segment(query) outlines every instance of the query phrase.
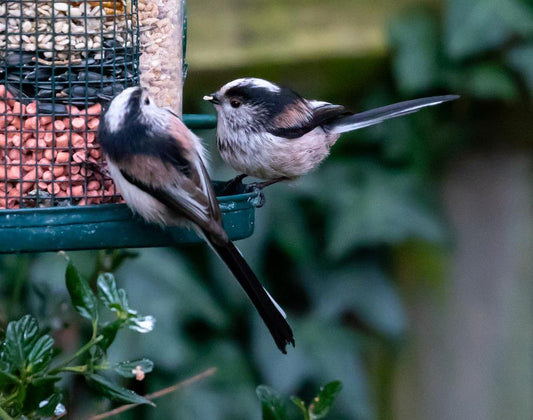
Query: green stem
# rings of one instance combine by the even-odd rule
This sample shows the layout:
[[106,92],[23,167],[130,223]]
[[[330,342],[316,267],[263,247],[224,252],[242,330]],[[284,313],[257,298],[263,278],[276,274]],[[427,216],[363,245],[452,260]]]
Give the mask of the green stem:
[[8,415],[6,411],[1,408],[3,407],[0,407],[0,416],[2,419],[3,420],[15,420],[10,416]]
[[60,369],[60,371],[65,372],[65,371],[79,373],[84,373],[87,371],[87,367],[86,365],[82,365],[80,366],[70,366],[72,367],[67,366]]
[[81,355],[88,350],[93,346],[102,340],[103,340],[103,336],[99,335],[98,337],[93,338],[76,352],[73,356],[66,361],[50,371],[50,374],[54,374],[57,373],[67,367],[71,362],[75,360]]
[[5,406],[11,403],[11,401],[15,400],[18,396],[19,392],[17,389],[14,393],[7,398],[2,401],[1,402],[2,405]]
[[21,384],[22,381],[16,376],[10,373],[6,372],[2,372],[2,374],[10,379],[14,382],[18,384]]

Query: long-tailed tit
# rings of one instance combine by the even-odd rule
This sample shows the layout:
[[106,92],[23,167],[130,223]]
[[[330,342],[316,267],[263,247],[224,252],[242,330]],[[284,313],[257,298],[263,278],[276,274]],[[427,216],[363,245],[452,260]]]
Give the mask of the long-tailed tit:
[[401,116],[417,111],[422,108],[459,98],[455,95],[436,96],[402,102],[355,114],[347,110],[343,106],[315,100],[308,100],[291,90],[262,79],[254,78],[241,78],[228,83],[215,93],[204,96],[204,100],[211,102],[218,113],[217,136],[217,145],[222,158],[232,167],[243,174],[235,179],[241,181],[246,176],[252,176],[266,181],[257,186],[265,186],[284,180],[291,180],[307,173],[316,167],[328,156],[330,149],[342,133],[377,124],[387,119]]
[[125,90],[114,98],[101,118],[98,139],[105,152],[110,172],[117,186],[130,208],[146,220],[163,226],[184,225],[191,227],[204,238],[225,263],[246,292],[270,331],[279,349],[284,353],[287,344],[294,344],[293,333],[285,318],[284,312],[263,287],[239,251],[229,239],[223,227],[221,214],[206,167],[203,147],[199,138],[186,128],[180,119],[168,109],[156,106],[142,88],[134,87]]

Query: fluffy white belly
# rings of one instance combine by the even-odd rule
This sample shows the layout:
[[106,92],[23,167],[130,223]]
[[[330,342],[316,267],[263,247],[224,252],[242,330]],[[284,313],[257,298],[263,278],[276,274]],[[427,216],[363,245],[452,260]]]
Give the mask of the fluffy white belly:
[[248,137],[240,136],[238,141],[219,140],[219,151],[225,162],[238,171],[254,177],[266,180],[282,177],[296,178],[307,173],[319,165],[329,154],[330,145],[334,143],[339,136],[338,134],[327,134],[319,127],[297,139],[287,139],[270,135],[249,135]]
[[170,215],[165,206],[153,197],[127,181],[123,176],[117,166],[109,159],[107,159],[109,171],[120,193],[123,197],[130,208],[136,213],[142,217],[148,222],[155,223],[162,225],[173,225],[180,224],[180,220],[177,220]]

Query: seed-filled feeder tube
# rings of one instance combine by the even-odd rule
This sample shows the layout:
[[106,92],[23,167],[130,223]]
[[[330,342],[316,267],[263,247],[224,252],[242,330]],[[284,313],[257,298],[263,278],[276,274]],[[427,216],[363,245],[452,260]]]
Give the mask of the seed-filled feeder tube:
[[[159,107],[168,107],[181,116],[182,92],[184,77],[184,0],[0,0],[0,253],[129,247],[163,246],[201,241],[192,231],[177,227],[164,230],[145,223],[132,215],[108,174],[105,160],[98,143],[97,133],[102,111],[107,101],[128,87],[142,85]],[[227,232],[231,239],[245,238],[253,233],[255,193],[244,193],[237,196],[219,197]],[[184,115],[184,121],[192,128],[215,128],[215,118],[211,115]]]
[[102,106],[101,98],[115,95],[126,87],[138,84],[138,36],[134,21],[137,15],[137,6],[126,0],[95,1],[21,0],[4,0],[0,5],[0,208],[14,209],[77,206],[119,202],[120,198],[111,179],[106,174],[105,163],[96,138]]
[[140,35],[140,57],[139,61],[141,86],[147,89],[151,97],[158,106],[170,108],[180,116],[182,112],[183,64],[183,34],[184,0],[138,0]]

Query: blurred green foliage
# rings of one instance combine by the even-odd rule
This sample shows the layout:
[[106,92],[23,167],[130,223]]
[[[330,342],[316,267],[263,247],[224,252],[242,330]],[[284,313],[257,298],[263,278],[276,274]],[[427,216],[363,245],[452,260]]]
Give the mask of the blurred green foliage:
[[290,399],[299,410],[298,416],[292,416],[290,412],[287,408],[285,398],[276,391],[268,386],[263,385],[257,386],[256,393],[262,404],[262,420],[287,420],[290,418],[300,418],[303,414],[303,420],[318,420],[327,417],[334,402],[342,387],[341,381],[332,381],[321,387],[320,392],[312,400],[312,402],[307,405],[301,398],[292,395]]
[[[533,5],[526,0],[477,1],[447,0],[439,7],[412,7],[389,23],[390,56],[332,58],[273,66],[266,63],[200,73],[191,68],[186,89],[185,112],[213,112],[199,98],[233,78],[248,75],[267,78],[296,87],[303,95],[344,104],[354,109],[365,109],[408,98],[439,93],[461,93],[461,100],[343,136],[321,168],[293,184],[276,185],[266,190],[266,205],[257,211],[256,234],[238,244],[248,261],[287,312],[295,333],[296,345],[286,357],[279,354],[267,331],[233,278],[205,246],[136,250],[137,257],[126,261],[116,271],[116,278],[133,304],[160,320],[148,341],[126,330],[109,350],[109,357],[118,360],[148,356],[155,362],[153,375],[134,389],[141,394],[160,389],[200,369],[218,366],[216,376],[158,401],[158,408],[142,407],[119,418],[241,420],[260,419],[261,409],[253,390],[261,383],[310,401],[317,386],[337,378],[344,386],[331,410],[331,419],[358,419],[391,418],[396,362],[409,330],[399,277],[404,281],[420,270],[434,274],[441,269],[442,250],[452,239],[440,209],[438,178],[447,162],[482,139],[486,142],[506,141],[531,145],[531,136],[515,134],[531,132],[531,98],[533,91]],[[29,311],[62,347],[76,346],[80,335],[64,337],[65,325],[79,325],[66,305],[67,292],[61,280],[66,262],[54,254],[0,257],[0,317],[2,326]],[[65,401],[79,413],[105,411],[110,406],[95,399],[82,403],[88,392],[72,381]],[[86,251],[70,254],[83,275],[93,279],[95,272],[102,271],[100,253]],[[214,178],[225,179],[234,175],[212,152]],[[214,133],[204,131],[202,135],[214,151]]]
[[[80,315],[91,322],[91,336],[74,354],[67,357],[61,356],[54,349],[56,343],[53,337],[39,329],[38,321],[30,315],[24,315],[19,320],[9,322],[0,339],[0,417],[5,420],[24,418],[37,419],[63,416],[68,412],[63,403],[62,389],[57,384],[67,374],[76,374],[84,377],[87,384],[96,390],[100,395],[121,403],[140,404],[154,404],[152,402],[102,375],[111,372],[127,378],[138,376],[142,378],[153,369],[153,363],[147,359],[110,363],[107,358],[107,351],[115,339],[119,330],[125,328],[142,333],[151,332],[155,320],[150,316],[141,316],[129,306],[125,290],[117,288],[114,277],[110,272],[98,275],[96,287],[99,293],[94,293],[88,281],[80,275],[76,267],[67,259],[65,279],[68,292],[73,306]],[[115,313],[115,318],[105,323],[105,308]]]

